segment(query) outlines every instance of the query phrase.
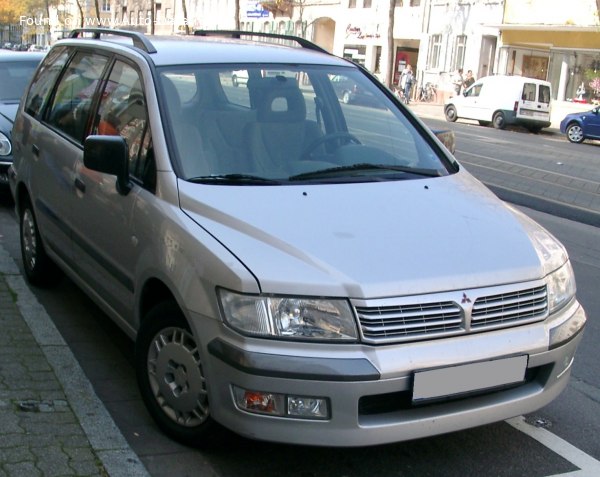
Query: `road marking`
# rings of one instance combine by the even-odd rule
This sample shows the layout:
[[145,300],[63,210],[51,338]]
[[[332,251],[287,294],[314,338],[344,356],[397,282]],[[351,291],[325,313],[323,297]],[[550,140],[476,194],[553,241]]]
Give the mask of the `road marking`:
[[596,477],[600,476],[600,462],[582,451],[571,444],[545,429],[536,427],[526,422],[524,416],[520,416],[506,420],[508,424],[529,436],[579,468],[579,470],[567,473],[553,475],[547,477]]

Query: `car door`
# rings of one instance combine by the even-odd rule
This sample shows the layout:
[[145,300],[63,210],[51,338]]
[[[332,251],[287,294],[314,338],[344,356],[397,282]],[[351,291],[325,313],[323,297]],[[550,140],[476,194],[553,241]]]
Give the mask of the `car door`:
[[121,316],[129,316],[132,310],[134,287],[134,270],[138,254],[134,217],[139,194],[153,187],[153,172],[149,152],[151,141],[146,103],[141,75],[135,66],[118,58],[113,64],[102,92],[92,128],[92,134],[122,136],[126,141],[129,153],[129,170],[132,188],[127,193],[117,190],[116,176],[86,169],[80,156],[75,166],[75,175],[77,184],[76,197],[73,207],[74,222],[73,239],[74,256],[81,274],[104,303]]
[[484,82],[476,82],[461,95],[457,99],[456,105],[457,105],[458,116],[461,117],[473,119],[477,119],[481,117],[482,99],[482,94],[484,86]]
[[532,82],[524,82],[517,110],[517,117],[527,119],[545,121],[549,121],[550,117],[550,87],[546,85]]
[[[63,69],[43,114],[41,124],[32,124],[32,135],[28,143],[31,150],[33,167],[30,186],[40,230],[44,237],[46,246],[68,264],[73,266],[71,244],[73,224],[72,207],[76,192],[75,165],[83,154],[83,133],[89,119],[92,97],[109,57],[92,52],[79,51],[70,56],[70,60]],[[33,113],[40,102],[33,96],[27,106],[26,112]],[[57,66],[68,54],[66,49],[53,65]]]
[[583,121],[584,129],[584,135],[596,138],[600,138],[600,108],[596,107],[590,113],[586,114],[585,120]]

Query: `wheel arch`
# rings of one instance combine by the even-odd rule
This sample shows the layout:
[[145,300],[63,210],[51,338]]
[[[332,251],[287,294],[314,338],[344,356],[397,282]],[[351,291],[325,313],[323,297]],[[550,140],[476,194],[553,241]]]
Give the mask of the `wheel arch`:
[[152,277],[145,282],[140,293],[138,312],[140,327],[151,309],[160,303],[170,301],[174,302],[183,312],[183,309],[176,298],[175,295],[167,285],[163,281],[156,277]]

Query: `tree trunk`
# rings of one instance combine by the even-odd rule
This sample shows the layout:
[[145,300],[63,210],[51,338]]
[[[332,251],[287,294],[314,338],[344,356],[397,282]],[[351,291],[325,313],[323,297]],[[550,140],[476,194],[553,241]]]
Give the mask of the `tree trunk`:
[[155,30],[155,0],[151,0],[150,3],[150,34],[154,36]]
[[386,86],[392,88],[393,79],[395,58],[393,33],[394,27],[394,22],[395,0],[389,0],[388,25],[387,39],[388,59],[388,63],[385,75],[385,82]]
[[83,27],[84,25],[84,13],[80,0],[76,0],[77,6],[79,10],[80,14],[80,26]]
[[94,0],[96,17],[97,22],[96,26],[100,27],[101,26],[102,26],[100,22],[100,13],[99,0]]
[[187,8],[185,0],[181,0],[182,4],[182,8],[184,19],[184,23],[185,31],[186,35],[189,35],[190,31],[188,20]]
[[240,0],[235,0],[235,30],[240,30]]

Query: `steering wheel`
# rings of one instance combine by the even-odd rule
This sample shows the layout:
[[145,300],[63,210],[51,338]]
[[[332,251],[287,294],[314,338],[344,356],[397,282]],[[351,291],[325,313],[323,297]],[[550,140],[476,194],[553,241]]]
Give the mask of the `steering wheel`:
[[316,149],[323,144],[331,142],[336,140],[340,142],[340,146],[342,143],[351,143],[359,145],[361,144],[360,140],[352,134],[346,131],[338,132],[327,134],[318,138],[309,145],[303,152],[300,157],[302,161],[303,160],[311,155],[314,151]]

